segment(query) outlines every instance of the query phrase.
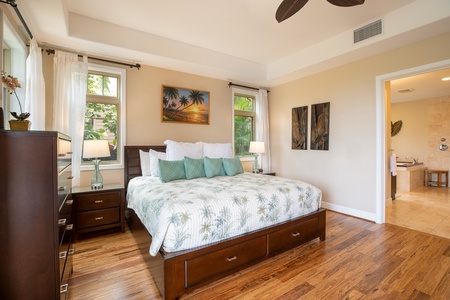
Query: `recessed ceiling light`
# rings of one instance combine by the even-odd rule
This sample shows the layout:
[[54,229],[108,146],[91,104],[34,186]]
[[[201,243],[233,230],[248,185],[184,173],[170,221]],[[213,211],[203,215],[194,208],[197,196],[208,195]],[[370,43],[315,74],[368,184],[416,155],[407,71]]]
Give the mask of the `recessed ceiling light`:
[[411,88],[407,89],[399,90],[396,92],[401,93],[408,93],[416,91],[415,90]]
[[441,79],[443,80],[441,81],[450,81],[450,77],[445,77]]

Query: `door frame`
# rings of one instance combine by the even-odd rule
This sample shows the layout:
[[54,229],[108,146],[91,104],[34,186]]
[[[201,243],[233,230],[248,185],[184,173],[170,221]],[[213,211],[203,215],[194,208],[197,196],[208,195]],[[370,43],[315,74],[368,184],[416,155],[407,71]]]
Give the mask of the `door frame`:
[[386,132],[391,120],[387,120],[387,108],[390,102],[385,96],[385,83],[397,79],[434,71],[450,67],[450,59],[440,61],[394,72],[377,76],[376,79],[376,207],[375,222],[381,224],[385,223],[386,188],[386,180],[389,174],[387,157],[388,159],[387,139]]

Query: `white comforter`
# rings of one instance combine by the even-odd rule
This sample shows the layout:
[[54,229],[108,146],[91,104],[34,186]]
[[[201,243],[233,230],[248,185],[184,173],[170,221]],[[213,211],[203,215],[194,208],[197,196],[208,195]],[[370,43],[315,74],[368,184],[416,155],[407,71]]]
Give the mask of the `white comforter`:
[[187,249],[215,242],[262,228],[298,217],[318,210],[321,205],[321,190],[309,184],[303,182],[279,177],[248,173],[232,176],[223,176],[211,178],[200,178],[189,180],[178,180],[162,184],[158,178],[148,176],[134,178],[129,182],[127,195],[128,207],[134,210],[153,238],[150,248],[150,254],[155,256],[161,247],[168,252],[173,252]]

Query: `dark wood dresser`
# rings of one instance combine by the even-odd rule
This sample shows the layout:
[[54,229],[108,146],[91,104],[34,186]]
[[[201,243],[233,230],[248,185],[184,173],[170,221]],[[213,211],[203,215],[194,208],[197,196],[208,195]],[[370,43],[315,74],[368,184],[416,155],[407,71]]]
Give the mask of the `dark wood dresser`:
[[68,294],[68,286],[72,268],[73,249],[72,244],[73,218],[71,192],[71,138],[57,132],[45,131],[0,131],[0,299],[66,299]]

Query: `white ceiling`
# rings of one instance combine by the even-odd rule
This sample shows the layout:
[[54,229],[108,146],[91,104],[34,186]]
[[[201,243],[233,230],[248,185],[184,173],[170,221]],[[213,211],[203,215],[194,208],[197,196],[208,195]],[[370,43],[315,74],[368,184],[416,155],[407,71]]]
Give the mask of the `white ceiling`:
[[[168,1],[150,0],[17,0],[18,7],[36,40],[41,46],[56,47],[117,60],[154,66],[247,84],[269,87],[281,84],[327,69],[446,32],[450,30],[450,0],[366,0],[365,4],[353,7],[337,7],[324,0],[311,0],[294,16],[279,24],[275,19],[275,12],[282,0],[174,0]],[[381,18],[383,22],[383,34],[354,45],[353,40],[353,30]]]

